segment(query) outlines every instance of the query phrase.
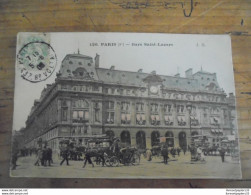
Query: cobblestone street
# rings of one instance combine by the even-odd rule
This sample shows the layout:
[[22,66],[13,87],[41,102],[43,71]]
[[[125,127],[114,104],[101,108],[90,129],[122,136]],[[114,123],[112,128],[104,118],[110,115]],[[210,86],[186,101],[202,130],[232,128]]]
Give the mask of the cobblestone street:
[[70,166],[66,166],[66,162],[60,167],[60,161],[57,157],[53,158],[54,162],[51,167],[38,166],[34,166],[35,156],[23,157],[19,158],[17,164],[18,164],[17,169],[12,171],[11,174],[14,177],[40,177],[63,178],[226,178],[228,179],[241,177],[240,167],[238,163],[232,160],[230,156],[226,156],[226,162],[222,164],[220,156],[206,156],[206,162],[197,162],[192,164],[190,161],[190,155],[188,152],[186,155],[182,155],[179,157],[169,159],[168,165],[163,164],[162,158],[154,157],[152,161],[149,162],[142,156],[140,164],[136,166],[125,166],[121,164],[119,167],[104,167],[95,164],[94,168],[88,163],[85,168],[82,168],[83,164],[83,161],[69,161]]

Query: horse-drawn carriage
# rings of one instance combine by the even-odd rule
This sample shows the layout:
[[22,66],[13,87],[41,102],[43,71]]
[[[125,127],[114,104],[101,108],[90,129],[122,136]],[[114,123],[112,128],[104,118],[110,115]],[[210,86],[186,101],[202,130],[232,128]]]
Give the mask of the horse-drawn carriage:
[[77,145],[76,142],[73,141],[68,139],[64,139],[59,142],[59,146],[60,152],[59,156],[62,157],[62,152],[66,150],[66,147],[69,151],[69,159],[72,160],[82,160],[81,158],[85,151],[85,147],[80,145]]
[[126,165],[138,165],[140,161],[140,155],[137,149],[136,148],[128,147],[120,147],[124,145],[122,144],[121,144],[120,140],[116,138],[112,139],[114,140],[105,137],[103,138],[93,138],[87,141],[87,151],[98,154],[92,157],[94,162],[96,162],[96,164],[101,164],[102,160],[101,155],[105,160],[105,165],[113,167],[114,166],[119,166],[120,163]]
[[128,147],[120,149],[119,153],[112,153],[112,155],[106,155],[106,165],[111,166],[119,166],[120,163],[127,166],[134,165],[139,165],[140,161],[140,154],[136,148],[131,147]]

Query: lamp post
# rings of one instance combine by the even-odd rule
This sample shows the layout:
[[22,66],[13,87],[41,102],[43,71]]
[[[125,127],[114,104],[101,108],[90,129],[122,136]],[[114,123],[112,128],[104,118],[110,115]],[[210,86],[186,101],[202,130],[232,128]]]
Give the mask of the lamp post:
[[189,123],[190,137],[190,147],[192,143],[192,138],[191,125],[191,115],[192,107],[191,103],[188,103],[186,107],[189,113]]
[[186,107],[189,113],[189,123],[190,137],[190,149],[191,157],[191,161],[195,161],[195,149],[196,149],[194,145],[194,142],[192,137],[191,126],[191,115],[192,107],[191,103],[188,103]]

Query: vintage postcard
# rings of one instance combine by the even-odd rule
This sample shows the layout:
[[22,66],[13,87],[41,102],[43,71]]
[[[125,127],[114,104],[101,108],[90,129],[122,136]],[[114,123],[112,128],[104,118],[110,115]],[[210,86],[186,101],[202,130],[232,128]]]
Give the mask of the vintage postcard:
[[14,114],[13,125],[12,156],[10,164],[10,176],[15,177],[78,178],[139,178],[143,179],[158,178],[214,178],[237,179],[242,177],[241,170],[236,113],[234,80],[231,47],[231,38],[227,35],[188,35],[137,33],[19,33],[17,37]]

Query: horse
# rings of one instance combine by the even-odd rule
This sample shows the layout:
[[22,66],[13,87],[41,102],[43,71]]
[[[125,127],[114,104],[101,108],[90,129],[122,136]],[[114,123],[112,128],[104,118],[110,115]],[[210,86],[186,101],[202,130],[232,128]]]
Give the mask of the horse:
[[87,162],[87,160],[90,165],[91,163],[93,168],[94,166],[94,165],[91,158],[94,157],[97,159],[101,159],[102,163],[102,166],[106,165],[105,164],[104,153],[103,151],[93,150],[89,150],[88,152],[88,149],[85,153],[84,162],[83,168],[85,168]]

